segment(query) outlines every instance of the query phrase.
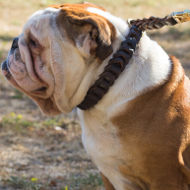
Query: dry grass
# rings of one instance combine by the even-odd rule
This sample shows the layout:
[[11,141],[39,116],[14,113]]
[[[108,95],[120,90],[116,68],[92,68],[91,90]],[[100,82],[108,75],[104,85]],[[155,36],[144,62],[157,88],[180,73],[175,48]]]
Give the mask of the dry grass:
[[[24,95],[11,87],[0,73],[0,190],[14,190],[18,189],[23,190],[69,190],[73,189],[84,190],[90,189],[95,190],[102,189],[102,183],[97,170],[88,157],[82,147],[80,136],[80,126],[69,116],[61,116],[53,118],[48,118],[41,114],[36,105]],[[29,0],[25,1],[21,0],[0,0],[0,62],[5,58],[11,45],[12,38],[20,34],[22,27],[30,15],[35,11],[56,3],[73,3],[82,1],[70,0],[37,0]],[[104,7],[112,13],[125,19],[130,18],[141,18],[151,16],[164,16],[171,12],[190,8],[189,0],[162,0],[158,1],[152,0],[103,0],[90,0],[88,1]],[[176,55],[181,61],[187,73],[190,74],[190,24],[188,23],[172,28],[165,28],[159,31],[151,32],[151,37],[160,43],[166,50],[170,54]]]

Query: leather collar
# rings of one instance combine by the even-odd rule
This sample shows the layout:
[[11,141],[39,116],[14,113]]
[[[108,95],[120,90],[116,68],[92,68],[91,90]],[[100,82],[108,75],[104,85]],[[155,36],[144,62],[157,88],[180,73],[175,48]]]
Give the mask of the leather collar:
[[145,19],[130,20],[128,23],[133,26],[131,26],[130,31],[125,40],[121,44],[119,50],[114,54],[112,59],[110,59],[107,66],[105,67],[103,72],[95,82],[90,88],[81,104],[77,106],[79,108],[83,110],[86,110],[91,108],[99,102],[102,98],[108,91],[110,87],[114,84],[115,81],[123,71],[135,52],[136,47],[139,42],[141,38],[142,34],[143,31],[148,30],[159,29],[165,26],[173,26],[179,23],[184,23],[182,22],[190,21],[190,10],[185,10],[187,11],[179,12],[175,12],[163,18],[153,17],[147,18],[149,19],[143,18]]
[[142,30],[137,27],[137,26],[133,25],[130,29],[129,33],[126,38],[121,44],[119,49],[115,54],[114,52],[113,58],[109,60],[108,65],[105,67],[103,72],[95,82],[89,89],[83,101],[77,107],[83,110],[86,110],[91,108],[98,103],[107,92],[108,92],[109,88],[113,85],[115,81],[123,71],[131,59],[135,51],[136,47],[140,40],[142,35]]

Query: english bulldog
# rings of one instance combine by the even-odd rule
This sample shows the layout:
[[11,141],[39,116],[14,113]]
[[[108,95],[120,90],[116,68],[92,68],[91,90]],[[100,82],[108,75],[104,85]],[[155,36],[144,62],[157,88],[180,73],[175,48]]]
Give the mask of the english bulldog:
[[[82,141],[87,152],[100,171],[105,185],[105,190],[190,190],[190,82],[178,60],[174,57],[169,57],[161,47],[144,33],[132,58],[122,73],[102,99],[92,108],[85,110],[77,109],[82,128]],[[31,16],[24,27],[21,35],[14,39],[11,49],[6,60],[2,65],[2,71],[13,86],[30,96],[39,106],[45,114],[52,115],[71,112],[75,108],[84,100],[88,90],[102,72],[129,32],[130,26],[123,20],[107,12],[102,8],[85,2],[84,4],[65,4],[38,11]]]

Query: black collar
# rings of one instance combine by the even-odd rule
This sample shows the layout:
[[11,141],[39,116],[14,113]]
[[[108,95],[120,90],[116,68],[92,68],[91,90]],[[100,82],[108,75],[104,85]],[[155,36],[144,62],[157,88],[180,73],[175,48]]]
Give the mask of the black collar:
[[190,21],[190,12],[188,9],[187,11],[181,12],[176,12],[170,15],[163,18],[153,17],[148,18],[147,20],[146,18],[142,19],[132,20],[128,23],[133,26],[131,26],[129,33],[126,38],[121,44],[119,50],[114,54],[112,59],[110,59],[107,66],[105,67],[103,72],[95,82],[90,88],[81,104],[80,103],[77,107],[83,110],[86,110],[91,108],[108,92],[109,88],[113,85],[115,81],[123,71],[135,52],[135,49],[140,40],[142,35],[142,31],[148,30],[159,29],[165,26],[170,25],[168,26],[174,25],[188,21]]
[[91,108],[100,101],[104,95],[108,92],[109,88],[113,85],[115,81],[123,71],[135,52],[136,47],[140,40],[142,35],[142,30],[141,30],[137,27],[134,24],[130,29],[129,33],[126,38],[121,44],[119,50],[114,54],[112,59],[110,59],[107,66],[105,67],[103,72],[95,82],[89,89],[84,99],[81,104],[80,103],[77,107],[83,110],[86,110]]

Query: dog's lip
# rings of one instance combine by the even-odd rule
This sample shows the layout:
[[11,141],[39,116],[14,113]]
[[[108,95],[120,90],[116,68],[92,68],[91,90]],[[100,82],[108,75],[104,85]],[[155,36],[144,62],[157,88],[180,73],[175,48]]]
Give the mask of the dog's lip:
[[[1,63],[1,69],[3,74],[9,81],[15,85],[20,88],[16,81],[15,80],[13,76],[12,78],[12,75],[9,69],[8,61],[7,59]],[[34,95],[41,95],[43,93],[48,89],[46,85],[41,85],[43,86],[39,88],[31,91],[30,93],[32,93]],[[41,79],[39,79],[40,81],[41,83]],[[38,74],[37,77],[39,78]]]
[[27,72],[31,79],[32,80],[38,82],[39,82],[39,78],[40,79],[36,72],[35,73],[35,69],[34,64],[35,64],[33,59],[32,56],[30,49],[26,43],[27,42],[23,42],[22,40],[20,41],[19,39],[19,46],[21,59],[24,63],[26,67]]
[[[41,78],[37,71],[36,72],[35,64],[30,48],[28,48],[30,60],[30,68],[28,67],[26,62],[24,63],[26,66],[26,70],[31,79],[32,80],[37,82],[44,83],[44,82]],[[16,50],[15,48],[13,55],[14,53],[14,59],[16,62],[17,60],[15,60],[16,59]],[[20,51],[20,55],[19,55],[21,59],[21,61],[23,61],[21,52]]]
[[[32,57],[32,66],[33,72],[35,76],[38,81],[38,82],[43,83],[45,83],[40,76],[36,70],[35,65],[35,63]],[[28,71],[27,70],[27,72],[28,72]]]
[[[22,57],[19,51],[19,55],[18,53],[19,49],[17,48],[13,50],[12,53],[9,53],[8,57],[2,64],[2,70],[4,70],[5,77],[7,74],[9,77],[12,76],[11,71],[12,71],[10,66],[9,63],[9,62],[13,62],[14,65],[17,62],[23,62],[23,59],[20,57]],[[26,65],[26,71],[30,77],[31,80],[34,81],[38,82],[39,83],[43,83],[43,84],[45,83],[41,78],[37,71],[36,72],[35,63],[33,59],[32,55],[30,56],[31,60],[31,70],[28,70],[27,63],[22,63]],[[18,55],[20,59],[18,61]],[[29,52],[30,54],[32,53],[30,52]]]

